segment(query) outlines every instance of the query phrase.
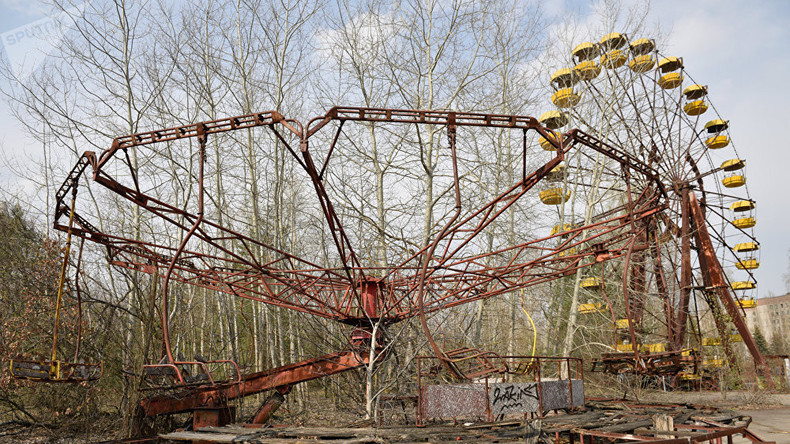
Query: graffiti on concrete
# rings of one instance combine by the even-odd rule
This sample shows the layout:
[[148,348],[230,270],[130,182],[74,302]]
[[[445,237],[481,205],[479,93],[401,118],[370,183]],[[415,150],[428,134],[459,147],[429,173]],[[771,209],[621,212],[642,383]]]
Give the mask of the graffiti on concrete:
[[509,384],[493,384],[491,388],[490,395],[491,410],[493,415],[515,412],[533,411],[537,409],[539,405],[538,400],[538,383],[511,383]]

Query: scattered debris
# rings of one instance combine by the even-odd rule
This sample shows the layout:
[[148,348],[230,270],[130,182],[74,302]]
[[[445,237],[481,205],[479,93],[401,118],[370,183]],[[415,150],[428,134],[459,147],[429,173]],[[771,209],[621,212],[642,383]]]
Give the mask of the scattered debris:
[[515,442],[544,443],[593,442],[621,443],[630,442],[659,442],[663,444],[702,442],[740,435],[754,443],[768,443],[747,430],[752,418],[731,410],[688,404],[640,404],[625,400],[603,399],[591,399],[579,413],[559,413],[541,418],[522,419],[488,423],[458,423],[356,428],[312,427],[267,427],[237,424],[220,427],[206,427],[191,431],[182,431],[161,435],[160,438],[175,441],[196,441],[210,443],[262,443],[273,444],[309,441],[313,443],[331,442],[348,444],[429,442],[433,443],[468,442]]

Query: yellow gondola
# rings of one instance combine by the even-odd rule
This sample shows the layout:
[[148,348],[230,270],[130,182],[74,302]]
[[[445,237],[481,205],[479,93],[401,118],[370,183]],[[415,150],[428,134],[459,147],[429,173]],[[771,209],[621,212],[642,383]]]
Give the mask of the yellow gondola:
[[756,300],[752,298],[746,298],[737,301],[738,305],[742,308],[746,309],[750,308],[754,308],[758,305],[757,304]]
[[739,159],[731,159],[723,162],[720,166],[721,169],[728,172],[736,171],[745,168],[745,160]]
[[744,212],[753,210],[755,207],[754,201],[750,200],[738,200],[740,201],[733,202],[730,206],[730,210],[737,212]]
[[646,55],[636,56],[629,64],[629,68],[633,71],[637,73],[645,73],[651,70],[655,65],[655,61],[651,55],[647,54]]
[[740,253],[741,252],[750,252],[754,251],[759,250],[759,246],[760,245],[755,242],[747,242],[743,243],[739,243],[734,246],[733,250]]
[[[718,337],[708,337],[703,339],[702,344],[704,346],[717,346],[722,345],[722,340]],[[736,333],[729,335],[729,342],[743,342],[742,336]]]
[[553,227],[550,232],[550,235],[553,236],[560,233],[564,233],[569,231],[575,228],[576,227],[572,224],[564,224],[560,225],[558,224]]
[[581,80],[585,80],[589,81],[595,78],[600,74],[601,70],[600,66],[596,64],[595,60],[589,60],[580,63],[575,66],[573,70],[577,77]]
[[675,71],[683,67],[682,58],[674,57],[667,57],[660,60],[658,64],[658,69],[660,69],[662,73],[666,73],[670,72]]
[[564,176],[566,166],[564,164],[560,164],[550,170],[546,177],[547,182],[557,182],[562,180]]
[[591,42],[585,42],[576,46],[572,51],[573,56],[582,61],[587,61],[592,59],[596,57],[599,53],[598,46]]
[[567,125],[569,120],[568,115],[558,110],[554,110],[543,113],[538,120],[544,125],[550,129],[555,130]]
[[552,187],[544,190],[539,193],[539,197],[542,202],[547,205],[558,205],[567,201],[570,197],[570,191],[563,193],[563,189],[560,187]]
[[631,42],[630,47],[631,52],[636,56],[647,54],[651,52],[655,49],[655,44],[653,40],[645,38],[641,38]]
[[688,381],[696,381],[701,380],[702,376],[698,374],[683,372],[678,373],[678,374],[681,380]]
[[578,93],[574,92],[572,88],[564,88],[557,91],[551,96],[551,100],[557,107],[561,108],[565,108],[575,106],[579,102],[581,97]]
[[676,72],[671,72],[660,77],[658,83],[661,88],[666,89],[673,89],[680,86],[683,81],[683,77],[680,73]]
[[698,350],[695,348],[686,348],[688,349],[683,349],[681,352],[681,356],[686,357],[698,354]]
[[702,338],[702,345],[705,346],[714,346],[721,345],[721,339],[718,337],[704,337],[706,338]]
[[643,344],[640,348],[640,352],[645,353],[661,353],[667,351],[667,344],[663,343],[654,343],[652,344]]
[[728,135],[719,135],[711,137],[706,140],[706,146],[711,149],[718,149],[723,148],[729,145],[730,141]]
[[569,249],[559,251],[555,256],[559,258],[570,256],[577,254],[577,250],[576,246],[571,248],[567,248]]
[[617,319],[615,323],[616,328],[621,329],[628,328],[629,324],[629,320],[627,319]]
[[743,186],[746,182],[745,176],[741,175],[732,175],[723,178],[722,183],[725,187],[730,188],[734,188]]
[[718,367],[722,367],[724,363],[724,359],[710,358],[705,358],[702,363],[703,367],[712,367],[716,368]]
[[752,281],[736,281],[731,284],[731,288],[734,290],[748,290],[756,288],[756,283]]
[[708,107],[707,103],[703,100],[695,100],[697,101],[690,102],[684,105],[683,109],[685,113],[691,116],[696,116],[702,114],[707,111]]
[[604,36],[600,41],[600,47],[609,50],[618,49],[623,47],[627,42],[625,35],[616,32],[612,32]]
[[759,268],[760,263],[754,258],[747,258],[739,261],[735,265],[737,269],[744,270],[748,270],[755,269]]
[[584,304],[580,304],[577,309],[578,313],[583,314],[587,314],[591,313],[600,312],[603,308],[603,303],[588,303]]
[[[547,151],[556,151],[557,147],[556,149],[555,145],[548,139],[540,136],[539,141],[541,148]],[[550,133],[550,138],[559,145],[561,134],[557,133]]]
[[598,277],[589,277],[583,279],[580,283],[580,287],[585,289],[592,290],[600,289],[602,285],[602,280]]
[[754,217],[745,217],[741,218],[734,219],[731,223],[736,227],[742,229],[752,228],[756,225],[756,221]]
[[706,123],[705,128],[707,132],[712,134],[714,133],[718,133],[727,129],[728,129],[728,122],[722,119],[715,119]]
[[699,99],[703,97],[707,94],[707,87],[699,84],[695,84],[689,86],[684,89],[682,93],[687,100],[695,100]]
[[558,88],[568,88],[574,86],[578,79],[574,72],[569,68],[565,68],[558,70],[552,75],[551,79],[551,83],[555,85]]
[[602,55],[600,61],[601,66],[609,69],[613,69],[618,68],[624,65],[627,59],[627,56],[625,52],[621,50],[616,49],[608,52]]

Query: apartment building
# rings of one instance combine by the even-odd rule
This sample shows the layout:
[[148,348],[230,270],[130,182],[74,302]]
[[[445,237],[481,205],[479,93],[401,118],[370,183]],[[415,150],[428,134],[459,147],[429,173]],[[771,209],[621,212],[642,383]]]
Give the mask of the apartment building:
[[773,341],[775,335],[782,335],[786,338],[790,338],[790,293],[784,295],[757,299],[755,300],[756,304],[751,308],[745,308],[752,304],[745,303],[743,304],[746,315],[746,322],[751,332],[754,332],[757,326],[769,343]]

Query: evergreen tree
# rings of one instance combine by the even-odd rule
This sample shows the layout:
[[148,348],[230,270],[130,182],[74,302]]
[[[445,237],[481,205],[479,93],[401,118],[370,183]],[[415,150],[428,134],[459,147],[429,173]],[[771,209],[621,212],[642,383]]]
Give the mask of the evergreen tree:
[[754,339],[759,350],[763,355],[770,354],[770,349],[767,341],[760,329],[758,325],[754,330],[753,335]]

